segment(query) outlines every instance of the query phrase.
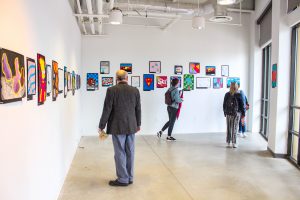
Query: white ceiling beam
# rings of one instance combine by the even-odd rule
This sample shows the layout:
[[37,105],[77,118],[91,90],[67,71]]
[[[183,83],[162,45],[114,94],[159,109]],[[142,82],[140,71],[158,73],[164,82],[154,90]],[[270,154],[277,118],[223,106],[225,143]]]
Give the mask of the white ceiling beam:
[[[88,14],[91,14],[89,15],[93,14],[92,3],[92,1],[90,0],[86,0],[87,7],[88,11]],[[95,34],[95,29],[93,17],[89,17],[90,25],[92,34]]]
[[[98,10],[98,15],[102,15],[103,13],[103,0],[98,0],[97,6]],[[98,34],[101,35],[103,31],[102,20],[102,18],[100,17],[98,17]]]
[[74,14],[74,16],[81,17],[90,17],[105,18],[109,18],[109,15],[102,14],[98,15],[100,14]]
[[[87,33],[84,22],[83,17],[79,16],[78,18],[79,22],[82,26],[82,27],[84,34],[88,34]],[[81,7],[80,2],[81,1],[77,0],[77,5],[78,11],[81,15],[82,13],[82,11]]]

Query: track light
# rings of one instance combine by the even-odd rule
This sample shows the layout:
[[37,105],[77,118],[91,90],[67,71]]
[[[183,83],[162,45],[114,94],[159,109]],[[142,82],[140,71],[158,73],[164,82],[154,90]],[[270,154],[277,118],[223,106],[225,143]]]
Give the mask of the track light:
[[113,8],[109,16],[109,23],[114,25],[118,25],[122,24],[123,20],[123,15],[121,11],[122,10],[120,10],[117,8]]
[[201,29],[205,28],[205,18],[200,16],[194,16],[192,20],[192,27],[196,29]]
[[217,0],[217,4],[222,5],[229,5],[237,3],[236,2],[236,0]]

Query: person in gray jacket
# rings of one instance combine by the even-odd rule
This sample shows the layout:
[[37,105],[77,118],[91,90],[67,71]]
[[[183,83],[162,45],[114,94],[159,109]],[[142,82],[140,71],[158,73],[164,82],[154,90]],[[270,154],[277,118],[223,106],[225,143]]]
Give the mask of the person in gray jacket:
[[115,156],[114,154],[116,169],[117,180],[109,181],[109,185],[114,186],[127,186],[133,183],[133,169],[134,161],[135,139],[135,133],[140,130],[141,122],[141,111],[140,94],[138,89],[134,87],[128,85],[128,76],[127,72],[122,70],[118,70],[116,74],[117,81],[117,85],[114,86],[107,89],[103,110],[101,118],[99,124],[99,128],[101,132],[105,128],[107,123],[107,134],[111,134],[113,142]]
[[179,89],[178,91],[179,80],[177,79],[173,79],[171,83],[171,87],[167,90],[171,91],[172,104],[167,107],[167,108],[169,119],[163,127],[157,134],[158,138],[162,138],[161,137],[164,131],[168,128],[168,132],[167,141],[173,141],[177,140],[173,137],[172,138],[172,133],[173,129],[176,119],[177,112],[179,107],[179,103],[183,102],[184,101],[180,98]]

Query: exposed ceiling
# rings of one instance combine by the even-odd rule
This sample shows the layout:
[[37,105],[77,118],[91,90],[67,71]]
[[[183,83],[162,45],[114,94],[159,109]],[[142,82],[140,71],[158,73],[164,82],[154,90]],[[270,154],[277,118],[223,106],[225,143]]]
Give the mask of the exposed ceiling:
[[99,36],[104,35],[105,30],[103,30],[104,26],[108,24],[108,19],[110,11],[112,8],[116,7],[123,11],[123,24],[130,25],[154,26],[165,30],[180,20],[191,20],[192,17],[196,15],[204,16],[207,20],[213,16],[225,16],[230,15],[230,12],[237,12],[241,14],[241,12],[250,12],[255,10],[255,0],[238,0],[238,3],[228,6],[218,6],[216,2],[218,0],[199,0],[199,7],[198,4],[198,0],[122,0],[69,0],[70,5],[77,20],[81,31],[83,35],[90,35]]

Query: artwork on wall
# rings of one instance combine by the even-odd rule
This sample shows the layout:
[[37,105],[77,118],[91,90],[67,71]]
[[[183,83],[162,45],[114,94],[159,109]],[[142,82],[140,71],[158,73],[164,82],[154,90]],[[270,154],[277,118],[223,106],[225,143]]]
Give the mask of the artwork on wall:
[[190,62],[189,65],[189,73],[192,74],[196,74],[200,73],[200,63],[192,62]]
[[33,99],[33,95],[36,95],[36,64],[34,59],[28,58],[26,59],[27,65],[27,100],[31,100]]
[[81,77],[82,76],[78,75],[78,89],[82,88],[81,87]]
[[277,86],[277,64],[273,64],[272,67],[272,88],[276,88]]
[[59,74],[58,67],[58,63],[56,61],[52,61],[52,100],[55,101],[58,96],[59,92],[59,79],[58,72]]
[[174,74],[182,75],[183,71],[183,66],[177,65],[175,65],[174,68]]
[[211,78],[207,77],[196,77],[196,88],[200,89],[204,89],[211,88]]
[[136,87],[140,87],[140,76],[132,76],[131,79],[131,86]]
[[94,91],[99,89],[98,73],[87,73],[87,91]]
[[108,61],[100,61],[100,74],[109,74],[110,72],[110,62]]
[[71,75],[72,81],[72,95],[74,96],[75,95],[76,83],[76,75],[74,71],[73,70]]
[[145,91],[149,91],[154,90],[154,74],[144,74],[143,77],[143,90]]
[[68,75],[67,68],[68,67],[64,66],[64,98],[68,97],[67,96],[68,88],[67,90],[68,79]]
[[236,77],[228,77],[227,80],[227,88],[230,88],[231,83],[234,82],[238,84],[239,87],[240,85],[240,78]]
[[63,69],[59,68],[58,69],[58,75],[59,79],[58,77],[59,81],[59,94],[63,93],[64,87],[64,73]]
[[69,72],[67,72],[68,79],[67,88],[68,92],[72,90],[72,74]]
[[216,74],[216,67],[214,66],[206,66],[206,75],[211,76],[215,76]]
[[223,88],[223,78],[213,78],[213,87],[214,89],[218,89]]
[[104,87],[108,87],[113,86],[113,77],[102,77],[102,86]]
[[46,69],[45,56],[41,55],[42,54],[37,54],[37,60],[38,78],[38,105],[42,105],[46,101],[47,85],[47,74]]
[[161,73],[161,62],[159,61],[149,61],[149,73]]
[[46,65],[47,75],[46,73],[47,84],[46,88],[47,92],[47,96],[51,96],[50,95],[52,91],[52,72],[51,65]]
[[223,76],[228,77],[229,75],[229,66],[227,65],[222,65],[221,68],[221,76]]
[[166,76],[157,76],[156,79],[157,83],[156,81],[156,87],[159,88],[166,88],[167,86],[167,81],[168,77]]
[[182,88],[186,91],[194,90],[194,75],[192,74],[184,74],[184,88]]
[[170,79],[170,84],[171,84],[173,79],[178,79],[179,81],[178,89],[179,88],[183,87],[182,86],[182,77],[180,76],[171,76]]
[[130,63],[121,63],[120,65],[120,69],[125,71],[129,74],[132,74],[132,64]]
[[5,49],[1,48],[3,49],[0,49],[1,61],[0,67],[1,71],[1,78],[0,76],[1,81],[0,88],[1,88],[0,92],[1,94],[0,99],[1,103],[7,103],[17,101],[21,101],[24,96],[25,98],[26,93],[25,80],[25,75],[24,56],[18,53]]

